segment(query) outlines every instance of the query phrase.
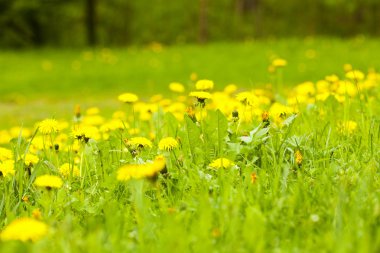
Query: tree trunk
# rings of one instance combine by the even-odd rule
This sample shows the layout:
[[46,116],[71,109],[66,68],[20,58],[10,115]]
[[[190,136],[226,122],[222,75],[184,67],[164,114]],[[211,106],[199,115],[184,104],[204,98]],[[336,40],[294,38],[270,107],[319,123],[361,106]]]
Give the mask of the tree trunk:
[[207,41],[208,29],[207,10],[207,0],[200,0],[199,5],[200,3],[199,16],[199,30],[198,39],[200,43],[204,43]]
[[89,46],[93,46],[96,45],[97,41],[96,34],[96,0],[85,0],[86,2],[85,1],[86,7],[85,5],[86,19],[85,23],[86,21],[87,38],[87,42]]

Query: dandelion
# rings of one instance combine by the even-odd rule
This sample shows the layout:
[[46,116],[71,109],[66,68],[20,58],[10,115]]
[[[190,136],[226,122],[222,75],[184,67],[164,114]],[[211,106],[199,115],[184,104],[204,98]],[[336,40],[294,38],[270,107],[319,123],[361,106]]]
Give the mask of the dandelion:
[[257,174],[254,172],[252,172],[250,176],[251,185],[252,184],[254,184],[256,182],[257,178]]
[[41,133],[45,135],[48,135],[53,133],[57,133],[59,130],[59,124],[57,120],[53,119],[46,119],[38,123],[38,128]]
[[302,152],[301,154],[300,150],[296,150],[295,155],[295,160],[297,165],[300,166],[301,166],[303,159]]
[[160,150],[164,150],[169,151],[174,149],[178,147],[179,143],[178,144],[177,140],[172,137],[162,138],[161,140],[158,145],[158,146]]
[[120,102],[129,103],[134,103],[138,101],[138,96],[132,93],[124,93],[118,96],[118,100],[122,101]]
[[325,77],[325,80],[331,83],[334,83],[339,81],[339,80],[338,76],[334,75],[329,75]]
[[144,137],[134,137],[128,140],[125,140],[126,144],[129,146],[141,148],[149,147],[150,149],[152,146],[152,142],[148,139]]
[[215,160],[209,164],[209,166],[216,169],[223,168],[228,168],[234,165],[233,161],[230,160],[226,158],[219,158]]
[[245,91],[246,92],[241,92],[236,95],[236,99],[240,102],[246,105],[251,105],[251,106],[255,104],[258,99],[253,93]]
[[231,84],[227,85],[224,89],[224,93],[228,94],[232,94],[233,93],[237,90],[237,86],[234,84]]
[[26,203],[29,203],[29,197],[26,195],[25,194],[22,198],[22,201]]
[[[9,142],[12,138],[12,137],[8,131],[6,130],[0,130],[0,144],[4,144],[9,143]],[[1,151],[0,152],[0,157],[1,155]],[[0,148],[1,149],[1,146]]]
[[357,81],[363,80],[365,77],[364,73],[358,70],[351,70],[346,73],[346,78]]
[[144,177],[144,172],[141,165],[129,164],[121,167],[117,172],[117,180],[122,181],[127,181],[133,178],[135,179],[139,179]]
[[117,173],[117,180],[122,181],[127,181],[131,179],[153,178],[155,178],[159,172],[165,169],[166,168],[166,164],[165,159],[163,156],[157,156],[152,163],[138,164],[131,164],[125,165],[120,168],[119,169]]
[[96,115],[100,113],[100,109],[97,107],[91,107],[87,109],[86,112],[87,115]]
[[346,63],[346,64],[343,65],[343,68],[346,73],[353,70],[353,68],[351,64]]
[[272,66],[277,67],[275,68],[281,67],[285,67],[287,65],[287,61],[283,59],[279,58],[277,58],[272,61]]
[[350,121],[345,121],[341,122],[338,126],[338,131],[344,134],[350,134],[354,133],[357,128],[357,124],[358,125],[355,121],[348,120]]
[[32,217],[37,220],[40,220],[42,218],[42,214],[39,208],[37,208],[33,210],[32,213]]
[[69,163],[65,163],[60,166],[59,171],[63,176],[68,177],[71,175],[75,176],[76,177],[80,175],[80,172],[77,166],[73,165],[72,167]]
[[142,131],[138,128],[130,128],[129,130],[128,128],[128,133],[131,135],[137,135]]
[[39,157],[35,155],[31,154],[27,153],[29,154],[27,154],[23,157],[25,165],[28,166],[32,166],[38,163],[39,161]]
[[209,92],[199,91],[194,91],[196,92],[192,92],[188,95],[191,97],[195,97],[200,100],[210,99],[211,98],[211,94]]
[[9,160],[13,158],[13,152],[10,150],[6,148],[0,147],[0,161],[2,161]]
[[9,176],[13,176],[15,173],[14,164],[14,160],[6,160],[2,162],[0,162],[0,176],[7,177],[9,174]]
[[205,91],[213,89],[214,85],[214,82],[210,80],[208,80],[202,79],[204,80],[199,80],[197,81],[195,86],[197,90],[200,90]]
[[90,140],[88,139],[99,139],[100,137],[99,130],[97,127],[93,126],[83,125],[79,125],[81,126],[77,126],[72,129],[72,136],[78,140],[83,141],[86,143]]
[[104,122],[105,121],[103,117],[99,115],[89,115],[84,117],[82,123],[83,121],[83,124],[91,126],[98,126],[103,124]]
[[52,175],[41,175],[43,176],[39,176],[35,179],[34,183],[37,187],[46,188],[47,190],[51,190],[53,188],[57,188],[57,189],[62,187],[63,183],[62,179],[60,177]]
[[169,89],[174,92],[179,93],[183,93],[185,90],[185,88],[183,84],[177,82],[173,82],[169,84]]
[[270,124],[269,117],[269,113],[268,111],[264,111],[261,115],[261,118],[264,125],[264,127],[268,127]]
[[81,116],[81,108],[79,104],[77,104],[76,106],[75,104],[74,111],[74,115],[76,119],[79,119]]
[[194,91],[196,92],[192,92],[188,95],[191,97],[193,97],[197,98],[198,103],[203,107],[205,105],[205,101],[206,99],[210,99],[212,97],[210,93],[209,92],[201,91]]
[[39,240],[46,236],[48,232],[48,226],[44,223],[40,221],[31,218],[23,217],[25,218],[20,218],[13,221],[1,232],[0,237],[2,241],[16,240],[24,242],[30,241],[34,242]]

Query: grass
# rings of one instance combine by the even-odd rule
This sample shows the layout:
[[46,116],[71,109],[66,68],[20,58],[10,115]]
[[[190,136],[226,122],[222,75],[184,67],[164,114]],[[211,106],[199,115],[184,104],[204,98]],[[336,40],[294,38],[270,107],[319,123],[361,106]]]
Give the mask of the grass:
[[[0,252],[173,252],[378,252],[380,248],[380,221],[379,167],[380,157],[379,76],[366,77],[373,85],[345,78],[341,65],[349,63],[362,70],[380,68],[376,40],[355,40],[347,41],[319,39],[302,41],[254,42],[243,44],[217,44],[203,47],[179,46],[158,53],[148,49],[116,49],[111,52],[118,60],[113,64],[96,60],[84,61],[80,70],[72,71],[72,62],[83,56],[81,51],[40,50],[36,52],[3,52],[1,66],[6,66],[0,82],[14,85],[1,86],[3,99],[20,107],[20,117],[27,118],[26,114],[43,113],[29,116],[31,120],[47,117],[43,110],[63,118],[71,126],[58,133],[44,134],[40,131],[32,139],[16,135],[14,139],[1,145],[13,151],[15,175],[4,175],[0,179],[0,189],[3,194],[0,200],[0,226],[2,230],[18,217],[37,217],[50,228],[48,234],[36,242],[0,241]],[[245,98],[253,104],[240,103],[235,96],[226,94],[207,102],[205,109],[198,105],[193,108],[195,115],[183,108],[195,102],[190,98],[173,108],[162,103],[163,108],[158,110],[150,105],[121,105],[115,98],[123,91],[135,91],[147,101],[150,95],[160,92],[176,101],[177,97],[167,91],[167,84],[172,81],[180,81],[191,86],[188,75],[194,71],[201,77],[215,79],[217,91],[230,82],[238,83],[241,89],[262,86],[271,80],[267,68],[273,53],[288,60],[288,66],[284,69],[284,90],[278,91],[291,100],[297,97],[297,102],[289,106],[272,103],[276,96],[268,90],[265,94]],[[155,177],[122,181],[117,180],[119,169],[128,164],[149,164],[158,155],[165,156],[166,168]],[[91,115],[84,115],[83,135],[79,141],[72,136],[71,127],[79,127],[71,120],[73,104],[78,102],[110,109],[103,113],[103,122]],[[305,81],[318,81],[331,74],[338,74],[342,81],[338,86],[346,88],[337,90],[337,83],[329,83],[327,90],[307,91],[317,86],[301,86],[289,92],[290,87]],[[47,190],[34,185],[35,178],[44,174],[58,175],[64,182],[63,188]],[[169,135],[179,141],[177,149],[167,151],[158,149],[159,140]],[[152,148],[144,148],[127,144],[134,136],[144,136],[152,140]],[[80,177],[63,175],[60,166],[66,162],[80,170]],[[216,169],[210,166],[215,159],[222,157],[232,160],[234,165]],[[113,109],[124,110],[123,125],[109,120]],[[24,153],[36,154],[40,161],[25,165]],[[269,127],[261,117],[264,111],[269,111]],[[23,71],[16,67],[21,58],[26,66]],[[112,131],[105,130],[110,122],[117,124]],[[41,64],[46,58],[53,64],[45,62],[45,71],[41,71]],[[240,118],[231,118],[231,112],[236,109]],[[325,100],[317,98],[317,94],[331,95]],[[173,55],[180,55],[178,64],[173,63]],[[41,106],[29,106],[42,98]],[[155,67],[145,64],[154,58]],[[54,144],[60,144],[58,153],[53,148]],[[354,87],[353,93],[347,93],[349,87]],[[1,149],[0,158],[6,153]]]
[[255,41],[243,43],[223,43],[200,46],[184,45],[160,49],[156,47],[103,50],[99,49],[92,50],[62,49],[44,49],[21,51],[9,51],[1,52],[0,65],[2,72],[0,78],[0,92],[2,100],[22,97],[26,100],[46,98],[55,100],[73,98],[90,100],[93,96],[102,98],[116,95],[127,90],[143,95],[166,91],[167,84],[173,81],[177,81],[187,84],[191,73],[197,73],[198,77],[214,80],[218,87],[223,87],[227,84],[234,83],[244,87],[249,87],[270,82],[267,69],[274,55],[284,58],[289,62],[284,79],[286,84],[293,85],[309,80],[314,81],[321,79],[325,75],[333,73],[342,73],[342,64],[349,63],[358,69],[366,70],[371,67],[380,69],[380,61],[377,54],[378,40],[356,38],[350,41],[324,38],[320,39],[265,41]]
[[242,87],[255,87],[262,86],[271,81],[267,69],[273,56],[284,57],[289,63],[284,73],[283,82],[290,87],[305,81],[316,81],[332,73],[343,75],[343,64],[350,63],[356,68],[365,71],[370,68],[380,69],[380,58],[377,54],[378,50],[378,41],[374,39],[364,39],[360,37],[351,40],[329,39],[291,39],[275,41],[254,41],[243,43],[223,43],[200,46],[191,45],[177,46],[162,49],[153,46],[142,48],[80,50],[76,49],[44,49],[20,51],[4,51],[0,53],[0,82],[1,116],[6,127],[17,124],[31,123],[35,119],[42,119],[53,115],[58,118],[70,115],[75,104],[79,103],[86,107],[99,105],[107,111],[114,110],[117,106],[113,100],[119,94],[126,91],[135,92],[141,96],[147,97],[156,93],[166,93],[168,83],[178,81],[191,87],[190,75],[195,72],[198,77],[214,80],[218,89],[230,83],[235,83]]

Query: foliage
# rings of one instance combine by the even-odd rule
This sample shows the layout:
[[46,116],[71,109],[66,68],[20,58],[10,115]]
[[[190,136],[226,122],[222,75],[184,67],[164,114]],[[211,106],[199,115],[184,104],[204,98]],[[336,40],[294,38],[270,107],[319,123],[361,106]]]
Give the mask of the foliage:
[[[93,252],[173,252],[212,252],[269,252],[276,251],[335,252],[339,251],[374,252],[379,251],[379,183],[380,141],[379,96],[380,74],[373,70],[364,73],[346,66],[346,74],[300,84],[287,90],[275,90],[270,87],[257,87],[253,89],[209,91],[210,99],[201,100],[184,94],[170,93],[153,96],[146,100],[120,101],[120,109],[106,115],[101,114],[99,108],[90,108],[84,111],[77,107],[72,119],[46,119],[29,126],[14,126],[1,130],[0,147],[0,208],[0,252]],[[177,143],[168,149],[159,149],[160,140],[171,136]],[[120,171],[128,175],[120,178]]]
[[[88,15],[93,15],[96,42],[101,45],[114,45],[123,46],[127,44],[145,44],[153,42],[158,42],[166,44],[228,40],[243,40],[257,38],[324,35],[345,36],[365,35],[378,36],[380,32],[378,25],[380,18],[379,14],[380,2],[375,0],[308,0],[304,1],[298,0],[279,1],[269,0],[225,0],[211,1],[161,0],[149,1],[145,0],[133,1],[111,0],[107,1],[85,0],[81,1],[43,0],[39,1],[19,0],[0,0],[0,46],[19,47],[48,45],[61,46],[81,46],[89,44],[88,31]],[[95,5],[95,14],[90,14],[86,6],[89,1]]]

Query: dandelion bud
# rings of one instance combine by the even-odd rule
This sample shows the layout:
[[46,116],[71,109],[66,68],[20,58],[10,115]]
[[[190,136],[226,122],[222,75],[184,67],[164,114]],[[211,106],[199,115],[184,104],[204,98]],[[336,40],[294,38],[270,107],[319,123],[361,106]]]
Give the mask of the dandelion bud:
[[297,165],[300,166],[302,165],[303,158],[302,154],[298,149],[295,153],[295,160]]
[[261,116],[263,124],[264,124],[264,127],[268,127],[270,123],[269,120],[269,113],[266,111],[264,111]]
[[257,178],[257,174],[254,172],[252,172],[250,176],[251,182],[251,184],[254,184],[256,182]]
[[74,113],[76,118],[80,118],[81,116],[81,111],[80,106],[78,103],[76,106],[75,104]]

